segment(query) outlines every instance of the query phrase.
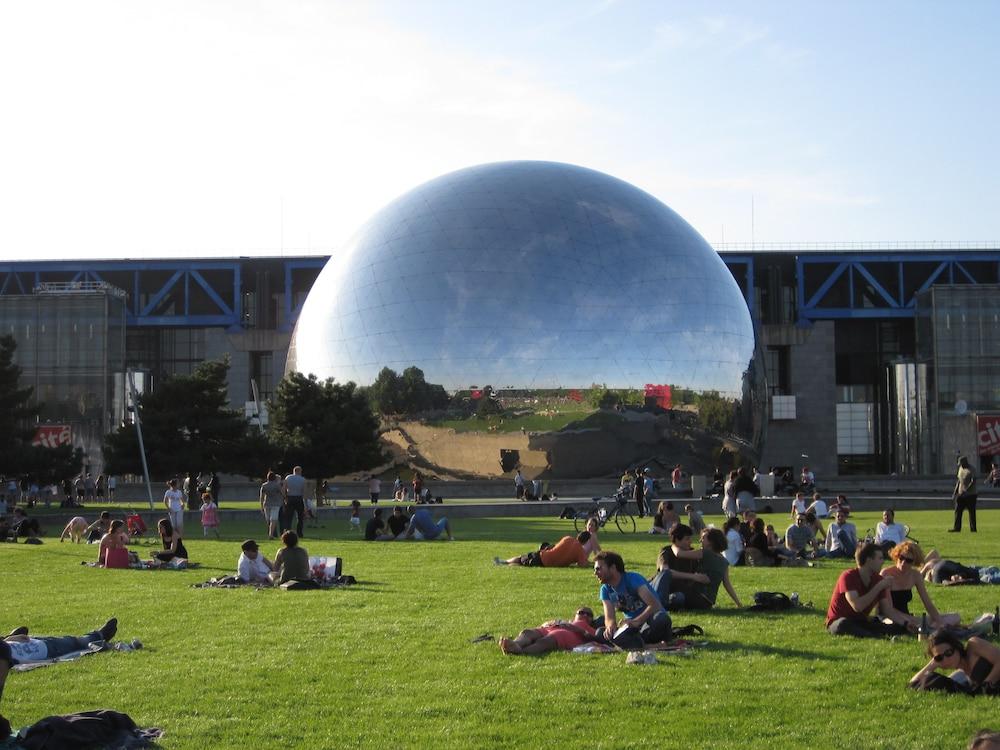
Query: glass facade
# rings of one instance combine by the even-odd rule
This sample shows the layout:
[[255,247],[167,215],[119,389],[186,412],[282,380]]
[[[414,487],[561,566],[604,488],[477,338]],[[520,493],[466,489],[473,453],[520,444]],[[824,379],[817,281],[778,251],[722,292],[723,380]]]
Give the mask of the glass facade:
[[0,297],[0,317],[3,333],[12,335],[18,343],[14,361],[22,370],[22,384],[34,387],[34,401],[43,405],[39,417],[41,423],[70,425],[73,443],[85,450],[89,464],[99,465],[102,438],[112,421],[114,373],[123,371],[125,344],[125,314],[123,298],[108,290],[62,290],[25,295]]

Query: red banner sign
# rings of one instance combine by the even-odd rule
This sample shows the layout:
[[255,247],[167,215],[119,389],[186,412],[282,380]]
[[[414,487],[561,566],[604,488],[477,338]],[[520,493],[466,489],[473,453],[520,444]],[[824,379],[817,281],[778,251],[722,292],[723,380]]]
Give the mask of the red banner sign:
[[50,448],[55,448],[64,445],[68,445],[72,444],[71,425],[55,425],[49,424],[37,426],[32,445]]
[[977,420],[979,456],[995,456],[1000,455],[1000,416],[978,416]]

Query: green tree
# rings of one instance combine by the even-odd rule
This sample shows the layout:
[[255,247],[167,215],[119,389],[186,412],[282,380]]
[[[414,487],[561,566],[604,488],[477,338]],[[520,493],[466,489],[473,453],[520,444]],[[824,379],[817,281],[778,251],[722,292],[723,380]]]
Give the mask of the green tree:
[[373,384],[366,391],[375,411],[381,415],[402,414],[413,414],[446,407],[450,400],[442,385],[426,383],[423,371],[414,365],[405,369],[401,376],[387,366],[382,369]]
[[[155,390],[138,397],[144,444],[151,476],[166,477],[190,471],[239,471],[249,430],[243,414],[229,408],[227,385],[229,363],[227,359],[201,363],[190,376],[174,376],[167,379]],[[127,425],[105,438],[104,455],[108,471],[112,473],[142,473],[136,429],[133,425]]]
[[0,338],[0,472],[9,475],[26,474],[45,484],[56,482],[79,473],[83,465],[84,455],[81,449],[66,445],[53,448],[31,445],[36,421],[42,404],[31,404],[33,387],[19,387],[21,368],[13,362],[17,346],[15,339],[8,335]]
[[726,434],[732,431],[734,416],[734,404],[723,398],[715,391],[707,391],[699,395],[697,401],[699,423],[708,431],[718,434]]
[[284,378],[278,386],[270,408],[270,428],[268,437],[286,467],[302,465],[306,474],[317,477],[334,475],[372,468],[383,460],[379,447],[377,433],[378,423],[367,397],[351,382],[339,384],[330,379],[320,382],[313,374],[307,377],[299,373],[292,373]]

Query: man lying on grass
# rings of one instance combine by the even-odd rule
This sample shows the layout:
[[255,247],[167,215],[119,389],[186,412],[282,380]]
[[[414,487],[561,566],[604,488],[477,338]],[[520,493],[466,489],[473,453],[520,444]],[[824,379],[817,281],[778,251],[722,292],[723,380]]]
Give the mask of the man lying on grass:
[[[826,625],[829,632],[834,635],[849,635],[857,637],[881,637],[917,631],[919,623],[916,619],[897,610],[893,605],[889,593],[893,582],[891,578],[883,578],[879,573],[884,560],[882,549],[874,543],[866,542],[859,546],[855,555],[857,567],[845,571],[841,574],[833,591],[827,612]],[[876,604],[879,609],[880,618],[869,616]],[[891,620],[890,624],[884,623],[884,619]]]
[[[117,631],[117,620],[113,617],[100,628],[82,636],[30,637],[28,628],[23,626],[17,628],[0,643],[0,697],[1,699],[7,675],[11,667],[23,662],[42,661],[55,658],[88,648],[91,643],[107,641],[114,637]],[[6,739],[10,732],[10,725],[6,718],[0,715],[0,738]]]
[[548,621],[537,628],[524,630],[514,639],[500,638],[499,647],[506,655],[536,655],[558,650],[569,651],[585,643],[598,640],[593,623],[594,618],[593,611],[588,607],[581,607],[577,611],[572,622],[560,620]]
[[581,567],[588,566],[588,556],[585,547],[591,536],[588,531],[583,531],[577,537],[567,536],[562,537],[556,545],[543,545],[540,550],[531,552],[505,560],[495,556],[494,561],[495,565],[508,565],[538,567],[568,567],[575,564]]

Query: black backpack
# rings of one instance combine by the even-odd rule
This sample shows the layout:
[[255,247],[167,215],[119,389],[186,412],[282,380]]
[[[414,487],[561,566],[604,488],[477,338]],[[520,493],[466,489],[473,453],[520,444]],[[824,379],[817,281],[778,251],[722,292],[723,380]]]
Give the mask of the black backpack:
[[791,599],[783,593],[779,592],[757,592],[753,595],[755,604],[749,608],[752,611],[781,611],[791,609],[793,606]]

